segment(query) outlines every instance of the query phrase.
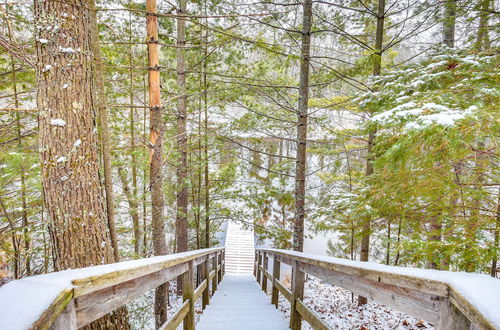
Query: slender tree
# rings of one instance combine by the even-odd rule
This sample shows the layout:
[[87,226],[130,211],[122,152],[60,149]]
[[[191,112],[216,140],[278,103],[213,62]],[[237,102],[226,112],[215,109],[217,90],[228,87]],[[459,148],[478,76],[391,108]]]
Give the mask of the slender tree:
[[[209,168],[209,160],[208,151],[209,147],[208,136],[209,131],[208,122],[208,89],[207,74],[208,52],[208,30],[206,26],[203,30],[204,35],[202,39],[204,44],[202,72],[203,96],[204,125],[204,144],[203,148],[204,154],[204,186],[205,192],[204,196],[205,200],[205,247],[210,248],[210,191]],[[204,14],[207,15],[207,1],[204,0]],[[209,23],[205,18],[205,25]]]
[[499,253],[498,253],[500,242],[500,191],[499,189],[498,196],[496,215],[495,221],[494,236],[493,245],[492,249],[493,249],[491,266],[490,271],[490,275],[495,278],[498,271],[497,266]]
[[[157,12],[157,7],[156,0],[146,0],[146,9],[148,13],[146,18],[147,32],[148,58],[149,71],[148,72],[149,94],[150,118],[150,155],[149,159],[150,171],[150,181],[152,212],[153,242],[154,255],[160,256],[167,254],[163,214],[164,209],[163,186],[162,161],[162,145],[164,130],[160,89],[159,45],[158,42],[158,25],[157,16],[153,14]],[[168,282],[157,288],[155,292],[155,324],[158,329],[167,319]]]
[[[24,161],[21,159],[20,166],[20,186],[21,208],[21,215],[23,231],[24,258],[26,275],[31,276],[30,238],[28,227],[29,225],[28,219],[27,198],[26,176]],[[19,108],[19,98],[17,84],[18,84],[14,58],[13,54],[10,54],[11,70],[11,80],[13,92],[14,104],[14,108]],[[21,154],[23,150],[21,128],[21,113],[16,111],[15,116],[16,125],[17,145],[18,150]],[[10,22],[8,22],[7,27],[9,40],[14,43],[14,38]],[[8,6],[5,11],[8,13]]]
[[489,49],[491,45],[489,34],[489,17],[492,10],[491,8],[494,0],[481,0],[478,5],[479,9],[478,8],[479,14],[479,24],[477,32],[476,40],[475,45],[476,50],[480,50]]
[[455,26],[456,20],[457,4],[457,0],[445,0],[444,5],[443,29],[443,43],[447,46],[451,48],[455,47]]
[[103,67],[100,48],[97,17],[97,13],[95,4],[95,0],[89,0],[91,17],[91,28],[93,63],[93,69],[95,89],[95,102],[98,112],[101,154],[102,154],[104,174],[104,181],[106,200],[106,205],[108,224],[115,262],[121,261],[120,260],[114,215],[115,213],[114,206],[114,199],[112,173],[109,127],[108,119],[107,104],[103,72]]
[[134,99],[134,81],[133,58],[134,49],[132,35],[131,13],[129,13],[129,66],[130,64],[129,77],[130,82],[129,91],[129,103],[130,107],[129,112],[129,126],[130,138],[131,160],[131,166],[132,186],[131,197],[129,200],[130,213],[133,221],[134,245],[134,251],[137,257],[140,255],[142,242],[141,227],[139,221],[138,190],[138,183],[136,145],[136,137]]
[[309,82],[310,56],[311,31],[312,25],[312,0],[305,0],[302,6],[303,10],[302,38],[301,45],[300,71],[299,86],[299,95],[297,115],[297,148],[296,163],[295,186],[295,213],[293,231],[293,250],[298,251],[303,251],[304,237],[305,201],[306,170],[307,162],[307,140],[308,118]]
[[[373,67],[373,75],[376,76],[380,75],[381,69],[383,50],[384,27],[385,17],[385,0],[378,0],[378,7],[376,19],[377,20],[375,35],[375,47]],[[371,232],[371,220],[368,216],[364,224],[362,233],[360,257],[360,261],[368,261],[369,259],[370,238]],[[376,134],[377,133],[376,129],[371,129],[368,134],[367,157],[366,161],[365,174],[366,177],[370,177],[374,172],[373,162],[374,160],[373,151]],[[367,300],[365,297],[359,296],[358,301],[359,306],[366,304]]]
[[[178,157],[176,174],[177,176],[177,202],[176,225],[176,252],[183,252],[188,250],[188,192],[189,194],[187,170],[188,165],[187,156],[188,151],[186,126],[187,120],[187,106],[186,83],[185,44],[186,37],[185,26],[185,20],[181,18],[177,18],[177,80],[179,93],[177,103],[177,147]],[[185,15],[186,11],[186,0],[178,0],[177,15]],[[177,288],[179,295],[182,289],[182,277],[178,276]]]

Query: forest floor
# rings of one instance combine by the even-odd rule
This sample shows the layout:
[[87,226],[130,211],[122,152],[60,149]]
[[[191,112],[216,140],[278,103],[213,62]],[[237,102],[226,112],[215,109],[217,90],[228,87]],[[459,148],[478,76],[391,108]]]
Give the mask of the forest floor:
[[[346,329],[370,330],[395,329],[399,330],[434,329],[433,325],[419,319],[415,318],[386,306],[374,302],[370,302],[365,306],[358,308],[356,297],[351,294],[351,292],[324,282],[316,278],[308,277],[305,286],[305,291],[304,303],[320,315],[325,322],[335,329]],[[290,309],[290,303],[280,294],[279,305],[279,309],[289,321]],[[303,329],[313,329],[305,322],[303,322]]]

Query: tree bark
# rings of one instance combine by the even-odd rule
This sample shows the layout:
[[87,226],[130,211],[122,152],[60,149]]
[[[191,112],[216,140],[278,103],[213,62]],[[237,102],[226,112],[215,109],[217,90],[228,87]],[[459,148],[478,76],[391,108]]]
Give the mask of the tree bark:
[[[20,180],[21,188],[20,192],[21,200],[21,214],[23,231],[24,259],[26,276],[31,276],[31,264],[30,241],[30,236],[28,226],[29,226],[27,204],[27,197],[26,178],[24,162],[21,160],[19,168],[20,172]],[[19,107],[19,103],[17,91],[17,85],[16,72],[14,69],[14,57],[11,55],[12,73],[12,79],[14,99],[14,104],[17,109]],[[19,152],[23,152],[21,129],[21,116],[19,112],[16,113],[17,146]]]
[[[202,76],[203,82],[203,96],[204,118],[204,172],[205,204],[205,247],[208,248],[210,247],[210,185],[209,176],[208,135],[209,131],[208,124],[208,86],[207,79],[208,43],[208,29],[204,28],[204,36],[203,41],[205,45],[204,49],[203,72]],[[207,16],[207,5],[206,0],[204,0],[204,12]],[[205,22],[207,26],[208,20],[206,17]]]
[[2,211],[9,224],[9,226],[11,230],[11,238],[13,251],[14,255],[12,259],[13,264],[14,278],[15,279],[21,278],[19,272],[20,268],[20,253],[19,242],[16,236],[16,228],[13,221],[12,220],[3,201],[1,194],[0,196],[0,206],[2,207]]
[[108,225],[110,234],[111,244],[113,249],[114,261],[119,262],[120,260],[114,215],[114,202],[112,173],[109,127],[107,109],[107,104],[103,74],[103,67],[100,53],[100,49],[97,18],[97,13],[95,4],[95,0],[89,0],[91,25],[90,27],[91,33],[91,44],[93,59],[93,70],[95,87],[95,103],[98,111],[100,134],[100,141],[103,160],[105,193],[106,195],[106,206]]
[[[143,256],[146,257],[148,252],[148,233],[147,200],[148,198],[147,193],[148,189],[147,184],[148,171],[148,167],[144,166],[142,176],[142,200],[143,234]],[[143,137],[142,141],[144,148],[144,152],[147,152],[147,133],[148,129],[147,120],[147,112],[144,112],[143,117]],[[143,84],[143,93],[144,91],[143,99],[145,103],[148,91],[146,87],[147,83],[146,82],[148,79],[144,75]]]
[[[158,25],[157,16],[152,14],[148,14],[146,18],[147,32],[148,58],[149,69],[148,72],[149,94],[150,118],[150,183],[152,206],[153,245],[154,255],[159,256],[167,253],[163,214],[164,209],[163,186],[162,161],[162,143],[164,131],[163,127],[162,108],[160,92],[159,50],[158,39]],[[157,288],[155,292],[155,324],[158,329],[167,319],[167,310],[168,282]],[[156,0],[146,0],[146,9],[148,13],[157,13]]]
[[129,105],[131,106],[129,112],[129,126],[130,136],[131,158],[132,189],[129,201],[130,213],[132,217],[133,221],[134,245],[134,251],[136,256],[139,257],[141,253],[142,239],[141,230],[139,221],[138,198],[137,167],[136,144],[135,121],[134,96],[134,82],[133,57],[132,30],[131,19],[131,14],[129,11],[129,40],[130,44],[129,49],[129,64],[131,68],[129,72],[130,85],[129,88]]
[[455,26],[456,18],[457,0],[445,0],[444,7],[443,30],[443,42],[447,47],[453,48],[455,43]]
[[[109,234],[99,176],[98,143],[95,124],[96,117],[92,100],[92,54],[90,1],[77,1],[35,0],[35,15],[37,30],[37,40],[48,40],[47,43],[36,42],[37,60],[37,104],[39,111],[39,137],[44,197],[50,219],[50,227],[56,256],[55,263],[57,269],[79,268],[114,262],[114,257]],[[128,329],[126,309],[122,308],[90,324],[88,328]],[[53,28],[57,23],[58,29]]]
[[129,213],[132,219],[133,224],[134,240],[134,253],[137,258],[140,254],[140,244],[139,240],[141,239],[140,233],[138,233],[139,221],[139,215],[137,211],[138,207],[137,199],[134,198],[133,193],[130,188],[128,178],[126,171],[123,167],[118,167],[118,171],[123,190],[129,206]]
[[[177,201],[176,224],[176,252],[183,252],[188,250],[188,221],[187,217],[188,205],[187,158],[187,134],[186,129],[187,111],[186,80],[185,51],[183,47],[185,46],[185,20],[177,17],[177,78],[179,94],[177,104],[177,147],[178,157],[176,174],[177,178]],[[178,0],[177,15],[185,15],[186,9],[186,0]],[[179,276],[177,282],[177,292],[181,295],[182,287],[182,276]]]
[[293,229],[293,238],[292,245],[294,251],[303,251],[304,237],[305,203],[305,187],[307,159],[307,138],[309,87],[310,50],[312,19],[312,0],[305,0],[303,3],[303,14],[302,35],[299,86],[299,95],[297,115],[297,150],[296,163],[295,186],[295,211]]
[[[29,224],[28,220],[27,209],[26,177],[24,163],[22,159],[19,166],[20,176],[20,180],[21,188],[20,192],[21,200],[21,215],[23,231],[24,259],[26,276],[31,276],[31,263],[30,242],[30,236],[28,228]],[[17,77],[16,73],[14,55],[10,52],[11,70],[11,79],[13,92],[14,106],[15,108],[19,108],[19,101],[17,87]],[[15,117],[16,123],[17,145],[18,150],[21,154],[23,150],[21,128],[21,116],[20,112],[16,112]],[[15,42],[10,22],[7,20],[7,27],[9,39],[11,42]],[[19,267],[15,271],[15,278],[19,278]],[[17,258],[16,264],[21,263],[20,254]],[[8,6],[5,7],[6,13],[8,13]],[[14,231],[11,235],[15,235]]]
[[490,274],[492,277],[496,277],[497,271],[498,253],[500,241],[500,189],[498,199],[496,217],[495,228],[494,232],[493,253]]
[[[381,71],[383,48],[384,29],[385,17],[385,0],[379,0],[378,4],[376,32],[375,45],[375,58],[373,70],[373,75],[376,76],[380,75]],[[371,228],[371,219],[368,217],[365,221],[362,233],[360,257],[360,261],[369,261],[369,251]],[[374,158],[373,151],[374,144],[377,131],[374,129],[369,132],[368,140],[366,165],[365,176],[368,177],[373,174],[374,170],[373,165]],[[358,306],[366,304],[368,300],[364,297],[360,296],[358,298]]]
[[[439,214],[433,214],[430,218],[430,230],[431,233],[428,241],[439,242],[442,240],[442,221],[439,217]],[[440,269],[442,264],[442,260],[439,255],[440,252],[439,249],[434,249],[429,256],[428,264],[428,268],[433,269]]]
[[397,266],[400,258],[400,246],[401,236],[402,224],[404,213],[401,216],[400,214],[398,222],[397,241],[397,250],[395,260],[394,262],[394,266]]
[[492,4],[492,0],[481,0],[479,4],[479,23],[476,40],[475,47],[478,51],[490,48],[489,27],[488,28],[489,22],[489,16]]

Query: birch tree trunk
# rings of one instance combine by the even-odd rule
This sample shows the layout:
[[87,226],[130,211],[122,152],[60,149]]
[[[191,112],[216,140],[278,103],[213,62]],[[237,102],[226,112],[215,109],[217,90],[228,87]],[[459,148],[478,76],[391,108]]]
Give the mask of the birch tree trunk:
[[[163,185],[162,162],[162,143],[164,131],[163,127],[162,108],[160,92],[160,69],[159,64],[158,25],[157,16],[148,14],[146,19],[147,31],[148,58],[149,68],[148,73],[150,118],[150,183],[152,206],[153,249],[156,256],[165,255],[167,251],[163,214],[164,208]],[[159,328],[167,319],[168,282],[155,289],[155,320],[156,328]],[[148,13],[157,13],[156,0],[146,0],[146,9]]]
[[297,115],[297,150],[296,163],[295,186],[295,212],[293,228],[293,240],[292,245],[294,251],[303,251],[304,237],[305,201],[305,188],[307,155],[306,151],[307,145],[308,105],[309,95],[309,78],[310,56],[311,29],[312,25],[312,0],[305,0],[303,4],[303,18],[301,50],[299,86],[299,97]]
[[[64,2],[53,0],[35,0],[35,15],[37,30],[37,104],[39,111],[39,137],[43,186],[45,202],[50,219],[50,229],[54,246],[56,269],[80,268],[113,262],[114,260],[110,237],[106,223],[106,214],[99,176],[98,143],[95,122],[96,118],[92,100],[92,58],[90,1],[81,1],[71,0]],[[90,324],[88,328],[128,329],[126,309],[120,309]]]

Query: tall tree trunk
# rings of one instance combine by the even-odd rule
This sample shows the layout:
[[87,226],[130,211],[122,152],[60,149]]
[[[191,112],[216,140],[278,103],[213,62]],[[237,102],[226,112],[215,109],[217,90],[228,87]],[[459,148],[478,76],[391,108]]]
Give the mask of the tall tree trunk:
[[131,68],[129,72],[130,85],[129,88],[129,106],[130,104],[129,117],[130,145],[131,149],[131,165],[132,185],[131,200],[134,202],[128,204],[131,208],[131,214],[133,221],[134,247],[134,251],[137,258],[141,253],[142,240],[141,231],[139,220],[138,199],[137,167],[136,144],[135,121],[134,98],[134,81],[133,58],[132,29],[131,19],[132,15],[129,11],[129,40],[130,44],[129,49],[129,64]]
[[[23,231],[24,258],[26,275],[31,276],[31,262],[30,241],[30,237],[28,227],[29,225],[27,211],[26,182],[25,184],[26,178],[25,169],[23,160],[21,158],[20,167],[19,165],[21,190],[20,189],[21,203],[21,215]],[[19,108],[19,101],[17,87],[17,80],[14,57],[11,52],[10,57],[12,74],[11,75],[12,88],[13,90],[14,106],[15,108]],[[17,144],[18,151],[21,153],[23,152],[21,128],[21,116],[20,112],[16,112],[15,116],[16,122]],[[7,27],[9,39],[11,42],[15,42],[10,22],[7,20]],[[8,15],[8,6],[5,7],[6,12]],[[16,279],[19,275],[19,269],[17,269],[17,274]],[[20,264],[21,260],[16,261]],[[15,235],[14,231],[11,235]],[[21,258],[19,254],[18,259]]]
[[[208,137],[209,130],[208,123],[208,86],[207,77],[208,55],[208,29],[204,26],[204,34],[203,41],[204,45],[202,77],[203,89],[203,99],[204,121],[204,181],[205,215],[205,247],[210,248],[210,189],[209,174]],[[207,0],[204,0],[204,14],[208,15],[207,4]],[[205,18],[205,25],[208,25],[208,18]]]
[[387,225],[387,236],[386,255],[386,265],[389,265],[390,263],[390,259],[391,241],[391,220],[389,217]]
[[[200,240],[200,200],[199,189],[200,185],[198,180],[201,178],[199,169],[199,165],[194,165],[199,157],[195,157],[195,154],[192,149],[188,156],[187,164],[194,164],[188,168],[189,172],[187,175],[190,182],[191,190],[191,194],[192,216],[195,228],[195,241],[196,249],[201,249]],[[188,145],[193,146],[194,144],[192,135],[188,140]],[[197,152],[199,155],[199,148]]]
[[122,184],[123,190],[127,200],[129,207],[129,213],[132,219],[133,224],[134,238],[134,253],[137,258],[140,254],[140,247],[139,240],[141,239],[139,233],[137,232],[139,224],[139,215],[137,211],[138,205],[137,199],[134,198],[133,193],[130,188],[127,174],[125,169],[121,165],[118,169],[120,180]]
[[110,141],[106,98],[103,71],[102,59],[100,53],[100,49],[96,8],[95,4],[95,0],[89,0],[91,25],[90,27],[91,33],[91,44],[93,59],[93,69],[95,88],[94,92],[96,101],[95,103],[98,111],[100,140],[103,160],[106,201],[107,218],[114,258],[115,263],[120,260],[118,245],[118,241],[115,227],[114,212],[114,203],[111,160]]
[[488,28],[489,22],[489,16],[491,8],[493,1],[491,0],[481,0],[479,4],[479,18],[480,16],[475,47],[477,51],[482,50],[490,48],[489,27]]
[[457,0],[445,0],[444,6],[443,29],[443,42],[447,47],[453,48],[455,43],[455,24],[456,20]]
[[[442,239],[442,221],[439,214],[433,214],[430,218],[430,234],[429,241],[434,242],[440,242]],[[430,253],[428,263],[428,268],[433,269],[440,269],[442,264],[442,260],[440,256],[440,249],[436,247]],[[437,213],[441,212],[435,211]]]
[[[152,206],[153,247],[154,255],[159,256],[167,253],[163,214],[164,208],[162,163],[162,143],[164,131],[163,127],[162,108],[160,90],[160,77],[159,56],[158,33],[158,25],[157,16],[152,14],[148,14],[146,18],[147,31],[148,61],[149,68],[148,72],[149,92],[150,120],[150,183]],[[155,289],[155,324],[158,329],[167,319],[167,310],[168,282]],[[146,9],[148,13],[157,13],[156,0],[146,0]]]
[[467,252],[470,253],[465,263],[465,271],[470,272],[475,272],[479,265],[478,263],[481,256],[473,253],[479,249],[477,249],[478,243],[478,232],[481,227],[482,222],[481,219],[482,216],[480,211],[482,204],[483,196],[482,188],[483,190],[484,175],[488,161],[483,151],[485,148],[485,144],[483,141],[479,141],[475,153],[475,165],[473,170],[475,178],[474,179],[475,184],[473,189],[475,193],[471,202],[472,209],[469,216],[466,220],[464,238],[466,242],[465,247]]
[[292,245],[294,251],[303,251],[304,237],[305,203],[305,192],[307,157],[307,138],[309,87],[310,50],[312,19],[312,0],[305,0],[303,3],[303,14],[302,35],[299,86],[299,95],[297,115],[297,150],[296,163],[295,186],[295,211],[293,229],[293,240]]
[[500,239],[500,189],[499,192],[497,207],[496,218],[494,233],[493,252],[492,256],[492,260],[490,274],[492,277],[496,277],[497,271],[498,254]]
[[[369,251],[371,228],[371,219],[367,217],[364,222],[362,233],[360,255],[360,261],[369,261]],[[373,165],[373,152],[374,142],[376,134],[375,130],[369,132],[368,140],[366,165],[365,172],[365,176],[368,177],[373,174],[374,170]],[[365,301],[363,304],[367,302]]]
[[[148,214],[147,209],[147,185],[148,167],[144,165],[142,176],[142,205],[143,227],[143,256],[146,257],[148,252],[148,237],[147,235],[148,231],[147,222],[148,219],[147,214]],[[144,112],[143,115],[143,139],[142,141],[146,153],[147,145],[147,112]],[[146,102],[147,96],[147,89],[146,87],[148,78],[144,76],[143,83],[143,89],[144,93],[143,98],[144,102]]]
[[[92,98],[92,76],[91,13],[88,9],[93,5],[88,1],[76,1],[36,0],[34,4],[37,30],[37,40],[48,40],[48,43],[37,42],[37,103],[39,111],[39,137],[44,198],[50,218],[50,225],[56,257],[55,263],[57,269],[77,268],[114,262],[113,250],[108,229],[99,176],[98,141],[95,132],[95,113]],[[120,309],[92,323],[88,328],[128,329],[126,309]],[[55,24],[60,27],[56,30],[46,28]]]
[[397,250],[395,259],[394,264],[394,266],[397,266],[399,262],[400,256],[400,243],[401,239],[402,221],[404,216],[404,212],[402,216],[401,214],[399,217],[398,223],[397,240]]
[[13,263],[14,279],[20,278],[20,254],[19,241],[16,234],[16,227],[9,214],[0,194],[0,205],[2,208],[2,212],[7,220],[11,231],[11,236],[12,246],[14,254],[13,259]]
[[[21,188],[20,192],[21,200],[21,214],[23,231],[24,259],[26,276],[31,276],[31,263],[30,240],[27,203],[27,195],[25,167],[24,162],[21,160],[19,168],[20,174],[20,180]],[[14,100],[14,106],[19,109],[19,103],[17,91],[16,71],[14,65],[14,59],[11,55],[12,69],[12,77]],[[20,112],[16,112],[16,121],[17,139],[18,141],[17,146],[21,154],[22,152],[21,116]]]
[[[186,80],[185,51],[185,20],[178,17],[177,22],[177,78],[179,95],[177,103],[177,147],[178,157],[176,174],[177,178],[177,201],[176,224],[176,252],[183,252],[188,250],[188,221],[187,217],[188,201],[187,165],[187,134],[186,130],[187,110]],[[185,15],[186,9],[186,0],[178,0],[177,15]],[[182,290],[182,276],[179,276],[177,282],[177,291],[179,295]]]
[[[378,3],[376,32],[375,45],[375,55],[376,55],[373,68],[373,75],[376,76],[380,75],[381,71],[383,48],[384,29],[385,17],[385,0],[379,0]],[[371,219],[368,217],[365,221],[362,233],[360,257],[360,261],[369,261],[369,251],[371,228]],[[373,164],[374,159],[373,150],[376,134],[377,133],[374,128],[369,134],[368,138],[367,155],[365,174],[367,178],[372,175],[374,171]],[[364,297],[360,296],[358,298],[358,306],[366,304],[368,300]]]
[[[31,263],[30,240],[28,216],[27,202],[27,198],[26,177],[24,164],[22,159],[19,166],[20,174],[20,180],[21,188],[20,192],[21,200],[21,213],[23,232],[24,258],[26,276],[31,276]],[[18,146],[19,151],[22,152],[22,147],[21,124],[20,114],[18,111],[16,114],[16,118]],[[15,89],[14,93],[15,97],[15,105],[17,109],[18,107],[17,90]],[[13,71],[14,79],[15,82],[15,71]]]

